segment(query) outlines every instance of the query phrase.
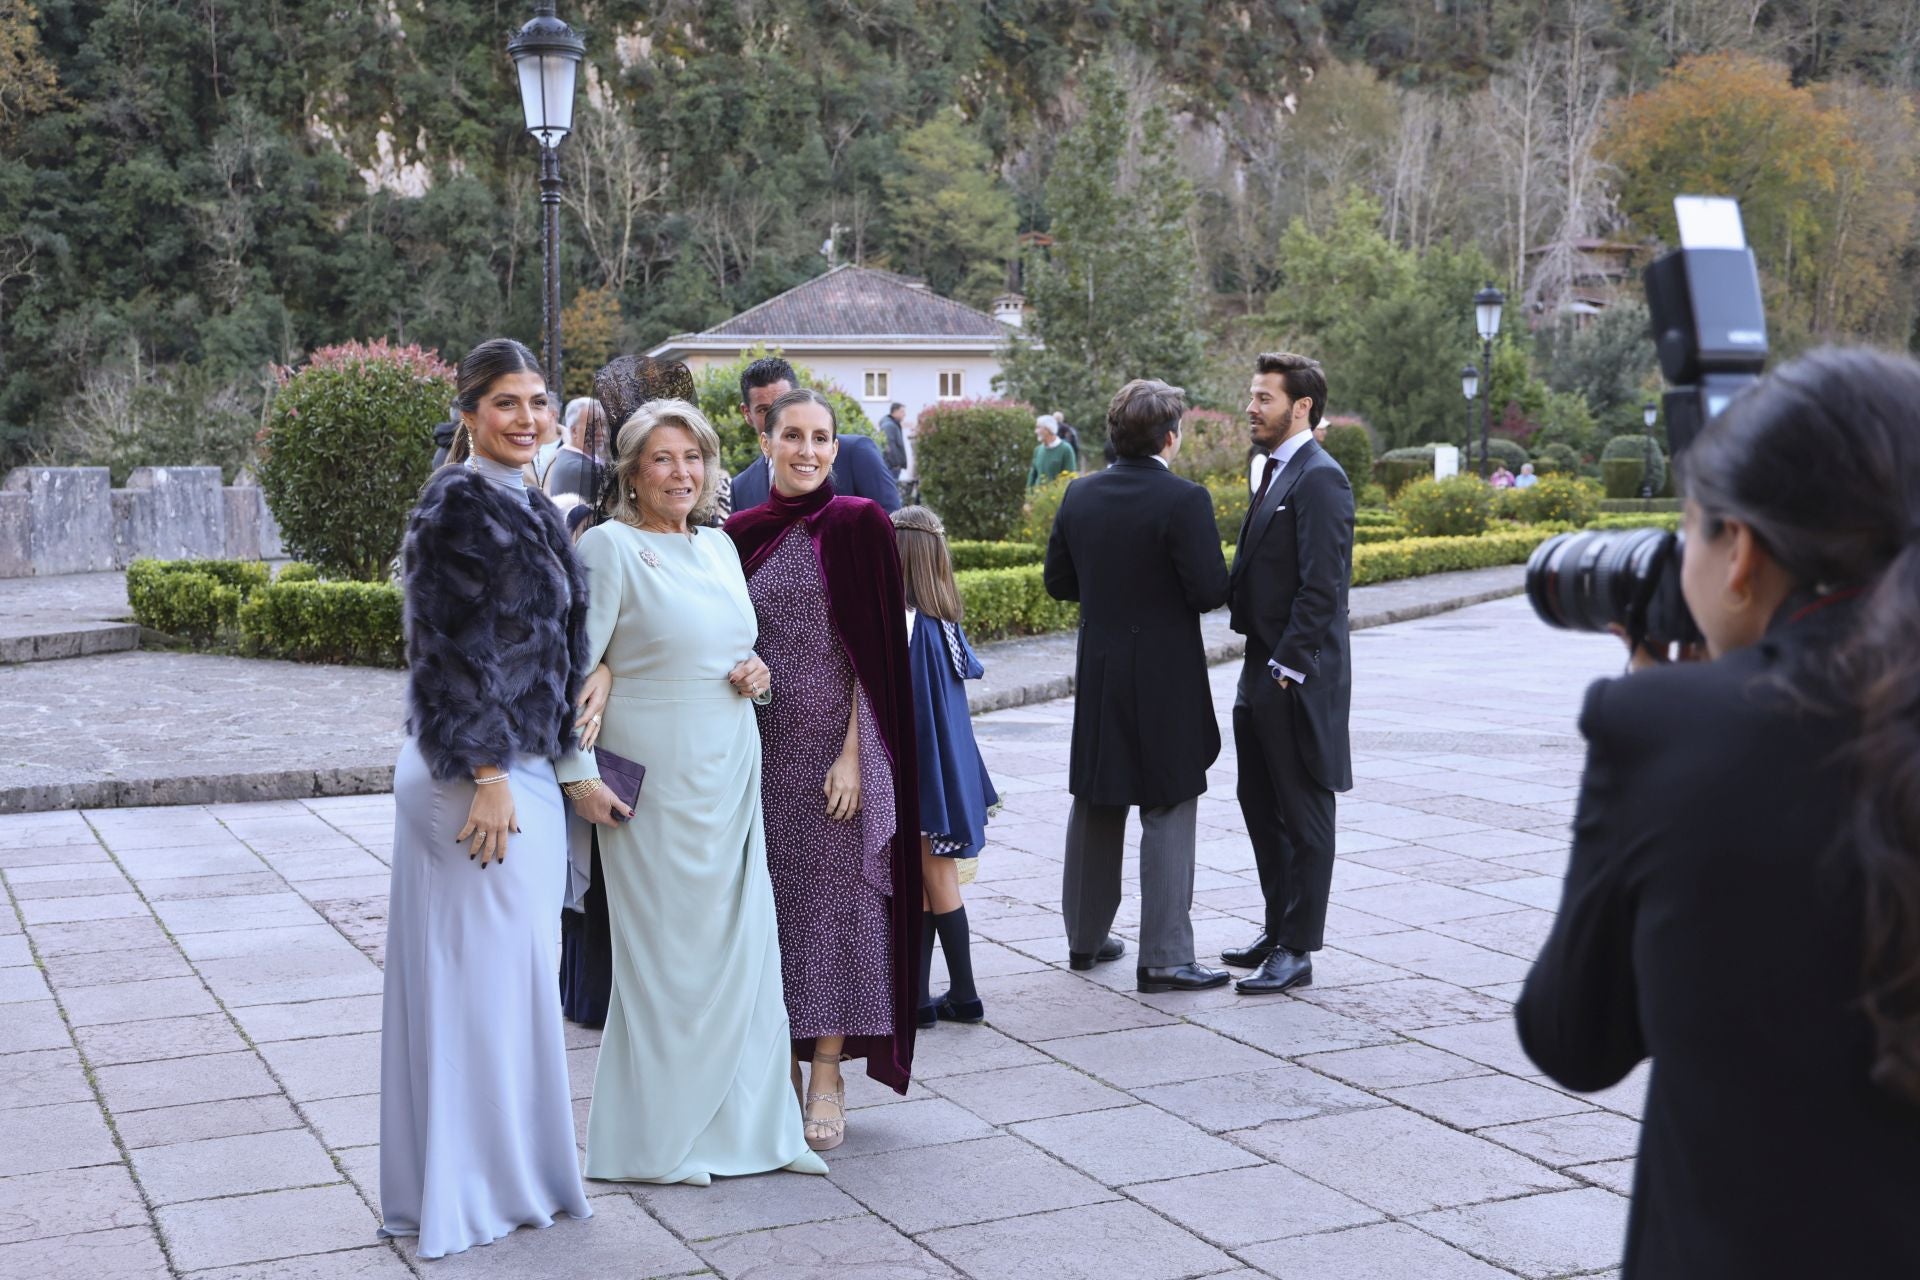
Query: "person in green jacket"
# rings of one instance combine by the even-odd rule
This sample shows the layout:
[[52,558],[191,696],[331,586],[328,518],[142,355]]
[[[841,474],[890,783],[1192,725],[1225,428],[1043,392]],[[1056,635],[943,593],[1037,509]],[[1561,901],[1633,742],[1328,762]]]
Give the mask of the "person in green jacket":
[[1042,415],[1036,419],[1036,435],[1039,441],[1033,454],[1027,484],[1029,489],[1043,485],[1062,473],[1077,472],[1077,457],[1074,448],[1059,438],[1056,419],[1051,415]]

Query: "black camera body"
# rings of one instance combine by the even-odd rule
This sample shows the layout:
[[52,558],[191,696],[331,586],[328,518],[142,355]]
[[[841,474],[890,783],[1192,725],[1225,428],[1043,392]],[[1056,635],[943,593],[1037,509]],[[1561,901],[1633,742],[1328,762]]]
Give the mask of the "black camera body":
[[[1682,197],[1674,200],[1683,245],[1649,264],[1643,275],[1653,335],[1667,389],[1663,398],[1671,456],[1675,466],[1706,424],[1761,375],[1767,355],[1765,316],[1756,261],[1744,238],[1737,202],[1725,198]],[[1632,643],[1663,652],[1667,645],[1697,643],[1701,637],[1679,587],[1683,540],[1659,528],[1563,533],[1538,546],[1526,565],[1526,593],[1538,617],[1551,626],[1587,632],[1623,628]]]

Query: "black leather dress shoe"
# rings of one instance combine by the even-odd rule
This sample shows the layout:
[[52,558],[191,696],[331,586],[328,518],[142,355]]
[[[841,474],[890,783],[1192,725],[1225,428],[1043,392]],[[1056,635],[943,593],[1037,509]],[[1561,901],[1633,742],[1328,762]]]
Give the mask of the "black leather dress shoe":
[[1126,952],[1125,941],[1116,935],[1110,935],[1094,954],[1070,952],[1070,966],[1073,970],[1080,971],[1090,970],[1096,961],[1105,962],[1121,958]]
[[1142,993],[1156,993],[1176,991],[1198,991],[1222,986],[1232,977],[1228,972],[1208,968],[1195,963],[1180,966],[1142,967],[1137,968],[1137,990]]
[[1310,985],[1312,981],[1312,967],[1310,955],[1276,946],[1254,973],[1236,982],[1236,991],[1245,994],[1277,994],[1293,988]]
[[1263,930],[1252,943],[1245,947],[1224,949],[1221,955],[1222,961],[1229,966],[1244,968],[1256,968],[1262,964],[1274,950],[1276,945],[1270,936]]

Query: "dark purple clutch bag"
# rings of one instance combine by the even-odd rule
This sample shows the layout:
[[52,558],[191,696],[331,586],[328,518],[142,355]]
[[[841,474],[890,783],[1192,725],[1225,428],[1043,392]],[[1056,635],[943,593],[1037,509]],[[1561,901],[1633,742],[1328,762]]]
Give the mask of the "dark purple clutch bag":
[[646,774],[645,766],[627,759],[603,747],[597,747],[594,753],[602,783],[609,788],[618,799],[630,809],[635,808]]

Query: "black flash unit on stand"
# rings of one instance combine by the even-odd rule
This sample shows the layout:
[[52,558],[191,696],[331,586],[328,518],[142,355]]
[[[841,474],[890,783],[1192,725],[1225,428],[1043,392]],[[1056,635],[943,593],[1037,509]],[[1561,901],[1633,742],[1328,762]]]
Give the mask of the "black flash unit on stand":
[[1679,196],[1674,201],[1682,246],[1647,266],[1643,278],[1662,373],[1669,386],[1663,397],[1670,453],[1677,460],[1705,425],[1761,373],[1768,353],[1764,309],[1755,257],[1747,244],[1738,203],[1729,197]]

